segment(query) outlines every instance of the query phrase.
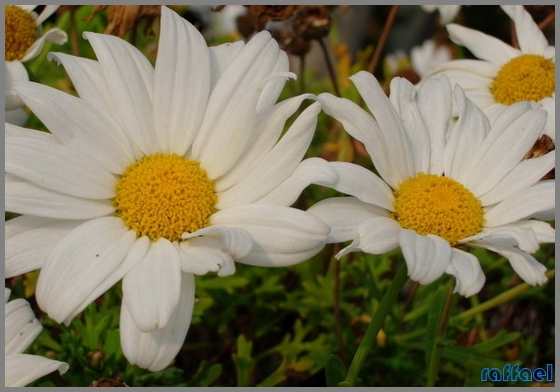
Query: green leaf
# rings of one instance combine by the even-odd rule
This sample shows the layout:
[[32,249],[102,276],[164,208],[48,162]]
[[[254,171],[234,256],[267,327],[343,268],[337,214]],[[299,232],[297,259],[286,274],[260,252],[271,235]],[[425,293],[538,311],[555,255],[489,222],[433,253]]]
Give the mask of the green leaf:
[[251,356],[252,348],[252,342],[247,341],[244,335],[240,335],[237,340],[237,354],[232,354],[232,358],[236,368],[237,382],[237,387],[249,386],[250,375],[252,368],[252,360]]
[[327,386],[330,387],[338,386],[346,378],[347,370],[344,364],[338,355],[332,354],[328,357],[325,369]]

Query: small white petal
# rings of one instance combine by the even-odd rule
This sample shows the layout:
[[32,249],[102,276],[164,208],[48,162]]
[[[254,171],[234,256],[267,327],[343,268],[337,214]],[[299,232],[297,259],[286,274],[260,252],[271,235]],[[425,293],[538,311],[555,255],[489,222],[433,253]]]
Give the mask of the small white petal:
[[101,110],[87,101],[50,87],[35,83],[20,83],[15,89],[20,95],[26,104],[41,120],[49,130],[63,144],[71,149],[92,159],[114,174],[120,174],[128,164],[135,161],[133,151],[125,133],[120,128],[115,121]]
[[537,261],[533,256],[518,249],[513,247],[501,246],[484,242],[479,242],[476,246],[485,248],[494,252],[495,252],[508,259],[515,272],[526,282],[532,285],[542,285],[548,280],[545,274],[546,270],[545,266]]
[[153,106],[155,131],[163,153],[177,152],[181,156],[188,150],[195,136],[203,116],[210,91],[210,59],[206,43],[203,37],[196,28],[167,7],[161,7],[161,29],[154,78],[154,99]]
[[501,64],[505,64],[510,60],[520,54],[520,50],[515,49],[502,41],[494,37],[478,31],[455,24],[451,24],[446,26],[450,39],[455,43],[466,47],[479,59]]
[[218,208],[223,209],[236,205],[252,203],[271,191],[292,174],[297,166],[301,161],[311,142],[315,128],[320,107],[319,103],[313,103],[296,119],[291,127],[281,139],[259,162],[250,172],[246,173],[244,178],[227,190],[220,194]]
[[138,262],[130,272],[124,276],[122,284],[123,296],[123,307],[125,304],[139,331],[147,332],[163,328],[167,325],[179,301],[181,280],[181,269],[178,251],[172,243],[164,238],[160,238],[156,243],[152,242],[148,251],[144,258]]
[[307,211],[321,219],[330,226],[331,230],[327,239],[327,243],[331,243],[342,242],[356,238],[358,228],[364,221],[378,216],[385,217],[389,217],[389,212],[383,209],[373,205],[365,203],[354,197],[334,197],[322,200],[310,207]]
[[30,181],[45,188],[74,196],[95,199],[108,199],[113,197],[115,192],[114,187],[116,179],[109,171],[87,157],[56,142],[17,136],[6,138],[5,155],[5,171]]
[[251,250],[253,246],[253,241],[251,236],[249,233],[242,229],[234,227],[221,227],[216,225],[212,225],[205,228],[196,231],[196,232],[183,234],[182,239],[191,239],[199,237],[206,237],[216,239],[221,245],[221,249],[231,254],[235,258],[242,257],[248,254]]
[[383,148],[396,152],[390,156],[386,166],[390,173],[386,175],[380,172],[385,181],[395,190],[398,184],[416,175],[417,171],[414,166],[412,148],[427,148],[430,146],[412,146],[404,131],[401,119],[377,80],[371,73],[364,71],[359,71],[350,78],[360,93],[366,104],[379,126],[383,143],[372,147],[376,153]]
[[408,269],[409,276],[412,280],[417,281],[422,284],[428,284],[439,278],[447,268],[451,259],[451,248],[448,242],[440,237],[431,234],[424,236],[418,234],[412,230],[404,229],[399,232],[399,241]]
[[399,234],[402,229],[395,220],[387,217],[373,217],[368,219],[358,226],[356,236],[354,240],[350,245],[339,252],[335,257],[340,258],[351,252],[360,251],[372,254],[381,254],[395,249],[399,244]]
[[555,180],[548,180],[546,181],[541,181],[523,191],[510,196],[494,206],[489,208],[485,208],[485,226],[494,227],[507,224],[515,221],[532,217],[541,212],[545,211],[554,210],[555,204]]
[[5,306],[5,354],[8,355],[22,353],[29,347],[42,330],[42,326],[39,321],[35,316],[28,301],[19,298],[8,302]]
[[339,177],[336,171],[333,167],[331,163],[321,158],[313,157],[304,160],[297,166],[293,173],[275,188],[267,194],[255,201],[255,203],[264,204],[272,204],[290,206],[296,201],[306,187],[311,184],[334,188],[338,181]]
[[12,219],[5,223],[5,278],[17,276],[38,269],[42,267],[47,256],[55,245],[69,232],[84,222],[80,220],[66,220],[62,221],[54,219],[43,218],[23,215]]
[[479,292],[485,283],[485,277],[479,262],[475,256],[471,254],[458,249],[453,248],[452,250],[450,263],[446,269],[445,272],[456,277],[456,284],[454,290],[454,292],[464,296],[469,297]]
[[191,320],[194,304],[195,282],[192,274],[181,273],[181,290],[178,303],[171,313],[171,317],[164,328],[148,332],[143,332],[139,330],[129,312],[125,303],[121,305],[120,333],[121,345],[125,356],[130,363],[154,372],[162,370],[171,363],[183,345]]
[[302,262],[314,255],[324,246],[330,228],[322,221],[313,215],[296,209],[282,206],[257,204],[234,207],[219,211],[211,217],[214,224],[241,228],[247,231],[252,235],[254,243],[253,250],[246,256],[235,260],[247,264],[270,267],[275,266],[287,266]]
[[190,273],[197,275],[204,275],[210,272],[214,272],[221,276],[227,276],[235,273],[235,264],[232,255],[224,249],[223,244],[218,239],[207,237],[197,237],[184,242],[179,243],[179,255],[181,259],[181,268],[183,272]]
[[26,354],[16,354],[5,357],[5,387],[23,387],[43,376],[52,373],[53,371],[58,370],[60,374],[64,374],[69,368],[69,364],[53,360],[44,357]]
[[53,319],[58,322],[63,322],[68,325],[73,317],[85,308],[88,304],[106,291],[122,277],[125,271],[119,268],[136,240],[136,234],[125,227],[121,219],[116,217],[105,217],[89,221],[76,228],[59,241],[48,255],[42,268],[37,282],[36,295],[39,306]]
[[310,94],[304,94],[290,98],[278,103],[259,114],[256,119],[255,126],[259,131],[251,142],[251,147],[239,158],[238,162],[223,175],[215,180],[216,184],[216,190],[220,192],[228,189],[243,179],[247,173],[252,171],[254,167],[258,165],[263,157],[270,152],[279,139],[284,129],[286,122],[295,112],[300,107],[302,102],[306,99],[312,99],[314,96]]
[[478,197],[483,206],[488,206],[496,203],[535,184],[546,174],[555,167],[555,152],[554,150],[540,157],[523,160],[509,171],[494,187],[484,194]]
[[112,213],[115,209],[108,200],[95,200],[76,197],[63,194],[40,187],[34,184],[20,180],[5,180],[5,210],[17,213],[46,217],[62,219],[90,219],[108,215]]
[[84,36],[90,43],[93,48],[101,66],[106,83],[113,98],[113,102],[116,106],[116,110],[121,120],[119,124],[124,127],[131,139],[144,154],[156,153],[158,148],[154,127],[152,107],[153,78],[154,70],[147,58],[136,48],[127,42],[117,37],[105,34],[85,32]]
[[47,41],[53,42],[56,44],[64,44],[67,40],[67,34],[62,30],[58,28],[52,28],[34,42],[28,49],[25,54],[20,61],[25,62],[36,57],[40,53],[44,46]]

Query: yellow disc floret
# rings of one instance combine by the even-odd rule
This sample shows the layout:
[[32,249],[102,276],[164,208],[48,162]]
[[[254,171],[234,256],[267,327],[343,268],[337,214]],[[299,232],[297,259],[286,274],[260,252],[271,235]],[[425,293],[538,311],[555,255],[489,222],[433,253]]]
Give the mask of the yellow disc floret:
[[116,196],[114,200],[116,207],[116,214],[125,222],[128,227],[137,232],[139,236],[146,236],[155,241],[162,237],[172,241],[180,240],[183,233],[190,233],[205,227],[209,225],[209,218],[216,210],[215,206],[217,202],[214,183],[207,176],[206,172],[201,168],[199,163],[182,157],[177,154],[166,154],[159,153],[145,156],[127,167],[116,186]]
[[394,193],[394,217],[403,228],[413,230],[422,235],[433,234],[445,239],[453,246],[460,240],[478,233],[482,228],[484,217],[480,201],[467,189],[451,178],[429,174],[420,173],[417,177],[412,178],[400,184],[398,189]]
[[28,12],[16,6],[8,5],[5,8],[5,60],[10,61],[22,59],[29,48],[35,41],[37,29],[36,22],[32,15]]
[[526,54],[512,59],[501,68],[494,80],[491,87],[491,91],[496,101],[507,106],[520,101],[538,101],[551,96],[555,91],[555,63],[549,59],[539,55]]

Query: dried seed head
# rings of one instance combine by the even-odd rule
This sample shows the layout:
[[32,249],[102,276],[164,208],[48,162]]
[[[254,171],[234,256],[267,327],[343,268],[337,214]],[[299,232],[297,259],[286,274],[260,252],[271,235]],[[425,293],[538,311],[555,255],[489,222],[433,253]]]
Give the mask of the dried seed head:
[[302,6],[299,8],[294,16],[293,23],[293,28],[296,34],[301,36],[306,39],[310,40],[322,38],[328,34],[330,30],[332,22],[332,18],[328,9],[324,6],[316,6]]

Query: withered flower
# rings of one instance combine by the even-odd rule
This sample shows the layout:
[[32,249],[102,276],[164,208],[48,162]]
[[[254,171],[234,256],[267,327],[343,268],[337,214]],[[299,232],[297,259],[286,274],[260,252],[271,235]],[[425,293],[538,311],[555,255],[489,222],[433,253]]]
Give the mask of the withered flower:
[[93,10],[92,14],[86,19],[87,23],[96,14],[106,9],[107,11],[108,24],[104,32],[106,34],[115,35],[122,38],[130,31],[137,26],[140,21],[144,18],[148,21],[144,30],[144,35],[153,34],[152,26],[154,21],[160,16],[160,6],[156,5],[96,5]]
[[292,24],[296,35],[299,35],[308,40],[320,39],[329,34],[332,22],[332,17],[327,7],[312,5],[310,6],[300,6],[295,15],[294,16]]
[[263,30],[267,22],[272,21],[282,21],[287,19],[291,17],[294,13],[301,6],[297,5],[248,5],[249,12],[253,19],[255,28],[258,32],[259,31]]

